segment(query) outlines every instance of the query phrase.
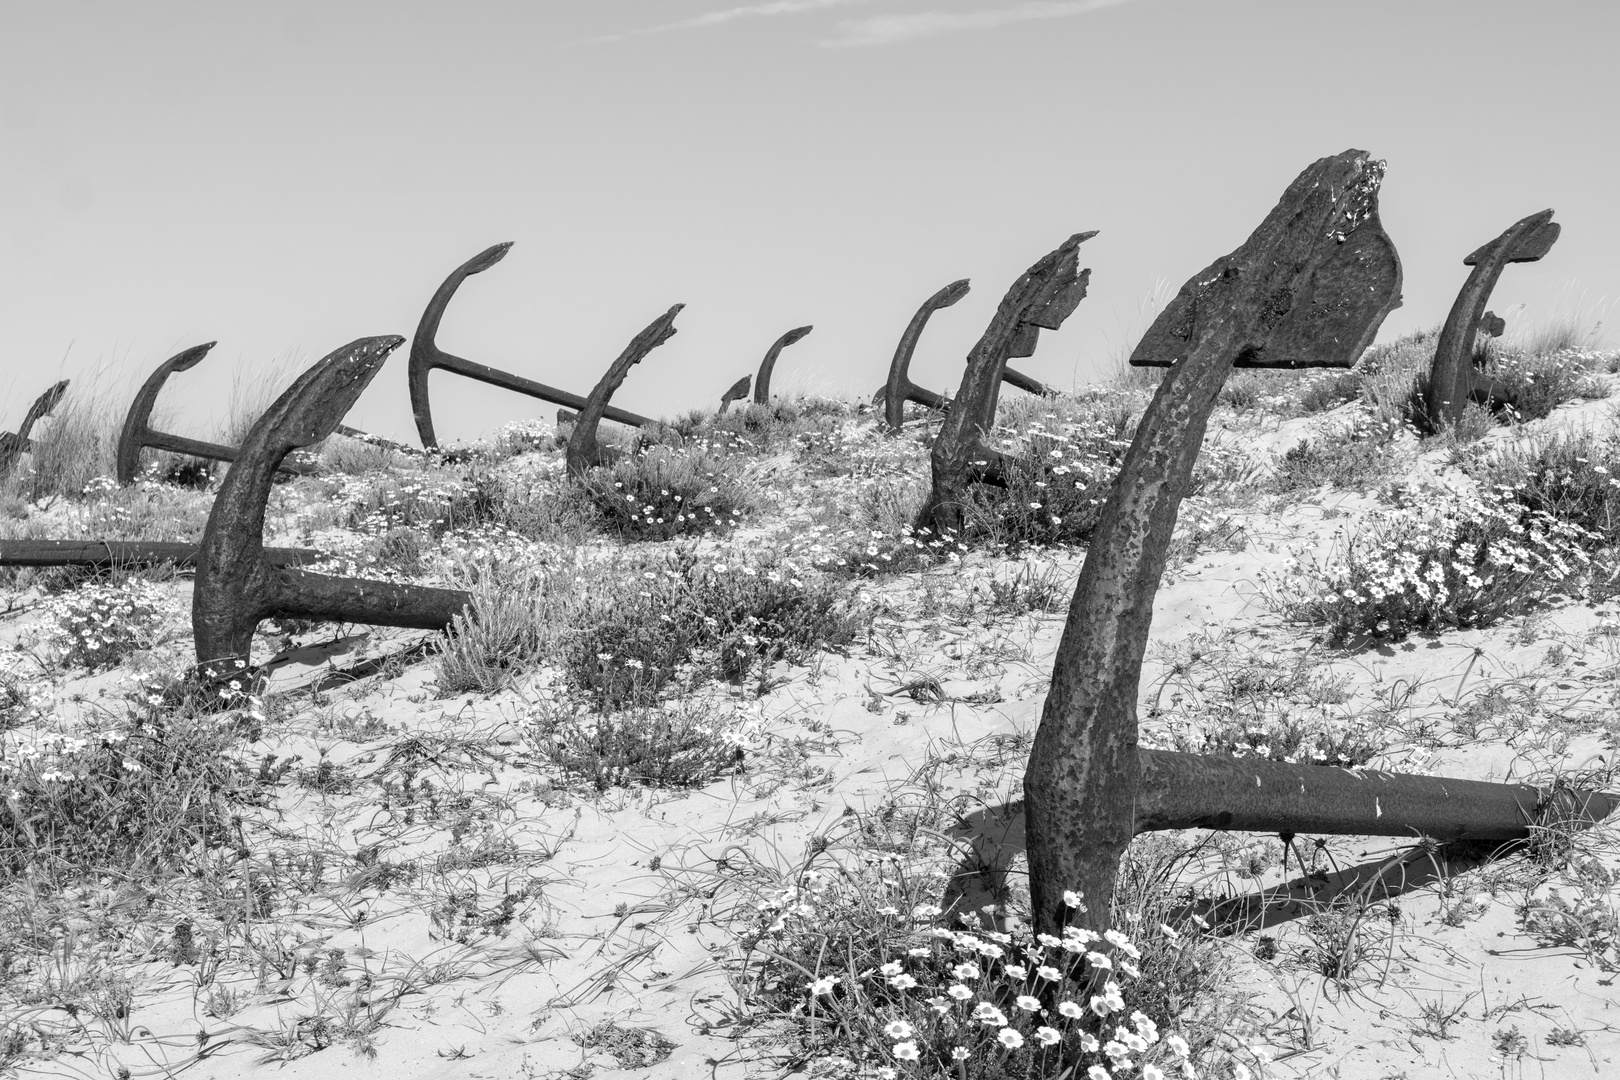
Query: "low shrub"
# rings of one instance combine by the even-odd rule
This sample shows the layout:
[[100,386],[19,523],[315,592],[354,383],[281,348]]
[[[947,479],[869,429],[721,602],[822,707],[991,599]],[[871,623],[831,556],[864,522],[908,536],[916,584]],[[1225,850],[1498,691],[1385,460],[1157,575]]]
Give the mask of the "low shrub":
[[706,454],[655,445],[642,454],[626,455],[608,466],[591,469],[579,482],[580,489],[599,517],[602,527],[626,540],[668,540],[676,537],[726,531],[739,521],[749,506],[743,484],[727,469],[723,460]]
[[474,467],[464,475],[439,475],[423,472],[379,471],[338,479],[334,500],[342,527],[367,534],[382,535],[399,528],[418,529],[434,539],[454,529],[465,529],[497,521],[502,498],[499,480],[489,469]]
[[847,535],[831,550],[814,554],[814,564],[819,570],[834,575],[866,578],[894,574],[912,573],[944,563],[960,560],[969,549],[959,537],[941,537],[931,533],[919,534],[908,524],[891,533],[876,529]]
[[116,583],[92,583],[45,601],[45,642],[61,665],[99,670],[114,667],[135,652],[150,647],[166,616],[166,598],[160,588],[142,579],[132,578]]
[[1327,431],[1301,441],[1277,458],[1276,469],[1267,486],[1274,492],[1284,494],[1315,489],[1325,485],[1344,490],[1366,491],[1386,481],[1395,469],[1398,459],[1394,443],[1400,427],[1369,420],[1348,427]]
[[850,602],[837,580],[798,569],[776,558],[734,550],[700,558],[689,549],[669,553],[658,561],[631,561],[598,571],[602,587],[586,590],[572,614],[561,648],[563,666],[572,685],[592,695],[599,713],[652,702],[672,681],[687,682],[713,674],[735,681],[776,661],[800,662],[816,649],[840,646],[854,640],[864,626],[864,612]]
[[532,581],[521,584],[486,582],[474,590],[471,606],[454,618],[433,662],[439,696],[447,697],[470,691],[489,693],[502,689],[516,672],[537,662],[543,654],[547,636],[543,633],[549,614],[543,582]]
[[219,848],[236,851],[239,845],[231,820],[261,800],[257,783],[234,756],[242,741],[239,725],[263,722],[259,704],[245,700],[243,709],[227,714],[169,710],[143,702],[134,703],[99,731],[7,733],[0,759],[0,783],[10,794],[0,801],[0,868],[17,875],[31,868],[61,881],[112,873],[148,877]]
[[1414,424],[1425,430],[1423,396],[1438,341],[1439,326],[1405,335],[1393,342],[1372,346],[1363,356],[1354,369],[1361,379],[1361,397],[1367,401],[1377,420],[1388,425]]
[[1140,946],[1115,929],[1100,936],[1069,925],[1060,936],[943,929],[931,925],[940,908],[916,901],[929,879],[910,878],[898,863],[888,871],[875,859],[869,869],[827,873],[813,869],[758,904],[758,926],[743,939],[753,962],[751,997],[794,1021],[810,1054],[839,1057],[878,1076],[937,1075],[996,1080],[1033,1076],[1112,1076],[1140,1068],[1142,1076],[1164,1076],[1161,1065],[1178,1071],[1194,1052],[1185,1038],[1138,1008],[1137,988],[1145,983]]
[[1139,401],[1135,395],[1100,390],[1074,398],[1032,399],[1020,409],[1006,409],[1011,426],[998,427],[996,438],[1006,460],[1001,485],[977,485],[970,491],[963,542],[1000,544],[1014,550],[1023,546],[1080,543],[1090,537],[1135,429]]
[[1548,353],[1521,352],[1491,348],[1487,355],[1482,374],[1498,383],[1501,398],[1512,403],[1510,417],[1520,421],[1544,418],[1562,403],[1583,398],[1599,398],[1608,396],[1608,383],[1595,375],[1601,363],[1599,355],[1583,350],[1566,348]]
[[1544,514],[1578,527],[1593,537],[1596,546],[1611,548],[1620,544],[1620,434],[1588,432],[1522,442],[1487,460],[1476,471],[1477,478],[1497,491],[1502,498],[1533,514]]
[[1363,391],[1363,377],[1354,370],[1330,370],[1314,374],[1302,381],[1299,387],[1297,399],[1300,412],[1310,414],[1328,411],[1361,398]]
[[1388,740],[1345,707],[1350,698],[1345,680],[1321,668],[1308,657],[1283,656],[1270,650],[1246,648],[1233,638],[1195,635],[1168,648],[1168,672],[1152,703],[1150,727],[1143,732],[1145,745],[1197,754],[1352,767],[1363,765],[1384,751]]
[[597,791],[636,785],[664,788],[700,787],[741,766],[750,733],[737,716],[717,713],[710,704],[689,703],[636,707],[606,716],[576,709],[542,714],[530,726],[526,734],[535,753],[567,773],[591,783]]
[[796,395],[776,396],[766,405],[745,403],[724,413],[692,413],[673,426],[683,438],[706,442],[716,449],[758,455],[786,449],[809,449],[833,434],[858,412],[858,407],[851,403],[835,399]]
[[1517,614],[1552,595],[1578,592],[1589,567],[1587,531],[1542,512],[1528,512],[1494,497],[1476,498],[1428,493],[1396,493],[1403,505],[1370,514],[1355,531],[1340,532],[1334,552],[1323,561],[1304,559],[1273,593],[1273,599],[1289,617],[1325,626],[1328,642],[1338,645],[1360,636],[1399,640],[1414,632],[1486,627],[1511,614]]
[[13,671],[0,670],[0,734],[40,716],[44,702],[36,683]]
[[1230,375],[1217,398],[1217,405],[1238,412],[1258,410],[1284,418],[1327,411],[1358,399],[1362,393],[1363,378],[1356,371],[1341,369],[1272,369],[1262,370],[1238,369]]
[[743,556],[709,564],[692,561],[684,568],[692,599],[692,613],[702,629],[695,635],[699,644],[714,649],[718,672],[729,681],[741,681],[755,666],[762,670],[777,661],[800,663],[817,649],[847,645],[856,639],[863,627],[863,614],[848,603],[843,589],[834,580],[800,571],[774,559]]

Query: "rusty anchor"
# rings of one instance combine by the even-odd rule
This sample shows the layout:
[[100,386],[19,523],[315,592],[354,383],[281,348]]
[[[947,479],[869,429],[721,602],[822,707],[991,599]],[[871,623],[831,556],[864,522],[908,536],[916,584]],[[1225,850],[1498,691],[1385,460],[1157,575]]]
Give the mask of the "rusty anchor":
[[45,391],[33,402],[21,421],[16,432],[0,432],[0,479],[9,474],[22,454],[32,452],[33,446],[30,436],[33,427],[37,421],[50,415],[61,401],[71,380],[61,380]]
[[639,363],[654,349],[676,333],[673,321],[685,304],[676,304],[641,331],[612,363],[585,400],[576,418],[566,449],[566,467],[569,474],[577,478],[584,475],[591,467],[605,463],[607,455],[598,442],[597,436],[600,420],[610,413],[609,401],[629,373],[630,368]]
[[757,376],[754,381],[753,402],[760,405],[768,404],[770,397],[770,387],[775,365],[782,350],[805,337],[813,330],[813,326],[807,325],[789,330],[778,338],[771,346],[761,362]]
[[328,438],[403,338],[393,335],[359,339],[329,354],[302,374],[265,412],[247,434],[217,494],[197,554],[192,619],[199,673],[207,680],[235,677],[248,666],[253,635],[260,620],[274,616],[442,630],[471,602],[466,591],[324,575],[274,565],[263,546],[263,525],[275,472],[289,453]]
[[[210,342],[182,351],[164,362],[148,377],[139,389],[126,414],[117,445],[115,459],[115,475],[119,485],[128,486],[136,482],[140,472],[140,454],[145,447],[214,460],[230,462],[235,460],[239,451],[235,448],[158,431],[150,427],[150,414],[168,378],[175,372],[189,370],[199,363],[217,343]],[[282,463],[281,471],[307,476],[315,471],[311,463],[295,460]]]
[[1025,778],[1026,833],[1035,928],[1051,933],[1067,919],[1063,890],[1082,890],[1090,910],[1080,917],[1091,928],[1107,925],[1119,859],[1133,834],[1146,830],[1190,827],[1515,840],[1549,819],[1577,825],[1601,819],[1618,805],[1615,795],[1589,792],[1550,793],[1532,788],[1318,766],[1300,766],[1141,750],[1137,746],[1137,697],[1155,595],[1179,508],[1216,398],[1237,360],[1256,367],[1351,366],[1400,299],[1399,257],[1379,222],[1377,200],[1384,165],[1355,150],[1319,160],[1300,174],[1246,244],[1190,279],[1137,345],[1132,364],[1175,362],[1149,405],[1101,516],[1074,594]]
[[[432,419],[428,377],[433,369],[438,368],[574,410],[582,409],[586,400],[577,395],[447,353],[437,346],[435,338],[445,310],[461,284],[467,277],[483,272],[500,261],[514,244],[504,242],[490,247],[459,267],[446,278],[427,305],[412,341],[408,370],[409,391],[419,438],[425,448],[432,449],[438,446]],[[647,418],[616,408],[608,408],[604,414],[608,419],[632,426],[642,426],[652,422]]]
[[[950,398],[916,385],[909,377],[909,366],[922,332],[934,311],[954,305],[970,292],[970,279],[960,279],[939,290],[921,305],[908,324],[897,346],[885,385],[873,397],[882,401],[886,426],[891,433],[898,433],[902,428],[905,402],[911,401],[930,409],[944,411],[950,407]],[[1039,381],[1003,365],[1002,380],[1028,393],[1044,396],[1052,395],[1055,391]]]
[[1429,424],[1434,428],[1458,422],[1469,400],[1487,400],[1501,396],[1496,387],[1476,370],[1473,360],[1476,335],[1482,329],[1491,336],[1499,336],[1505,328],[1504,320],[1484,310],[1502,272],[1509,263],[1536,262],[1548,253],[1560,235],[1561,226],[1551,220],[1555,211],[1550,209],[1520,219],[1495,239],[1466,256],[1463,264],[1474,267],[1456,298],[1440,333],[1425,393],[1425,407]]
[[1097,233],[1093,231],[1075,234],[1025,272],[1008,291],[982,337],[969,354],[961,385],[931,450],[932,488],[914,526],[920,531],[936,534],[960,533],[969,485],[1000,482],[1003,466],[1001,454],[986,447],[983,440],[993,427],[1007,358],[1033,355],[1040,329],[1058,329],[1085,296],[1091,271],[1078,268],[1078,248]]

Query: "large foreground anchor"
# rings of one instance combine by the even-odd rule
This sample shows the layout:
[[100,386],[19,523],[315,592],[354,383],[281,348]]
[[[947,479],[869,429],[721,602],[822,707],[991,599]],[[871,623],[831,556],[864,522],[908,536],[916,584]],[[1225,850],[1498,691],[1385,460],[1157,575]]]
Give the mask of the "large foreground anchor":
[[631,367],[642,361],[652,350],[675,334],[674,319],[685,305],[678,303],[640,332],[606,371],[580,409],[566,449],[566,469],[571,476],[580,477],[592,467],[605,463],[606,455],[597,438],[600,420],[608,413],[611,396],[621,386]]
[[0,478],[4,477],[13,469],[18,458],[24,453],[32,452],[33,445],[29,437],[33,426],[38,420],[51,414],[63,397],[69,384],[69,380],[62,380],[48,389],[35,400],[25,414],[16,432],[0,432]]
[[[503,242],[490,247],[452,272],[435,293],[424,311],[411,346],[408,371],[409,390],[418,434],[424,447],[431,449],[438,446],[432,419],[428,375],[436,367],[470,378],[575,410],[583,409],[585,399],[577,395],[447,353],[437,346],[435,338],[446,308],[462,282],[469,276],[483,272],[500,261],[512,246],[512,242]],[[643,426],[651,423],[649,419],[621,409],[609,408],[603,414],[609,419],[632,426]]]
[[753,402],[762,405],[769,403],[772,374],[779,355],[784,348],[795,343],[805,337],[813,330],[813,326],[807,325],[789,330],[776,340],[768,350],[760,365],[754,383]]
[[[951,399],[916,385],[909,377],[909,366],[922,332],[932,314],[937,310],[954,305],[970,291],[970,279],[960,279],[941,289],[922,304],[909,323],[897,346],[885,386],[877,392],[884,405],[885,423],[890,433],[898,433],[902,429],[905,403],[911,401],[930,409],[943,411],[949,408]],[[1003,365],[1001,380],[1032,394],[1046,396],[1055,393],[1052,389],[1032,378]]]
[[465,591],[322,575],[272,565],[263,546],[264,517],[275,471],[289,452],[327,438],[403,339],[397,336],[362,338],[333,352],[302,374],[270,407],[248,433],[216,496],[198,553],[192,619],[199,669],[204,678],[232,677],[248,665],[254,630],[261,619],[280,616],[437,630],[447,627],[472,599]]
[[1493,386],[1476,371],[1473,361],[1476,334],[1480,329],[1499,337],[1504,327],[1501,318],[1485,312],[1485,306],[1503,270],[1510,263],[1537,261],[1547,254],[1560,235],[1561,226],[1552,221],[1554,211],[1549,209],[1519,220],[1494,240],[1465,257],[1464,264],[1474,267],[1454,302],[1439,337],[1425,394],[1426,417],[1432,427],[1457,423],[1470,399],[1491,397]]
[[1214,403],[1232,367],[1351,366],[1369,344],[1387,313],[1399,304],[1401,274],[1398,255],[1378,220],[1377,198],[1384,165],[1355,150],[1315,162],[1294,180],[1277,206],[1242,246],[1188,281],[1138,344],[1132,364],[1172,364],[1141,421],[1092,539],[1057,652],[1051,687],[1024,776],[1026,831],[1034,921],[1037,931],[1055,933],[1068,916],[1062,893],[1082,890],[1089,910],[1078,916],[1092,930],[1107,927],[1120,856],[1134,833],[1185,827],[1471,839],[1521,839],[1540,826],[1590,824],[1620,806],[1617,796],[1319,766],[1291,765],[1138,749],[1136,708],[1153,603],[1177,517]]
[[1097,233],[1093,231],[1075,234],[1024,273],[1008,291],[986,331],[970,353],[960,387],[931,450],[932,488],[915,524],[919,532],[958,533],[962,528],[968,486],[977,483],[999,483],[1002,475],[1002,456],[984,445],[983,438],[992,430],[1008,357],[1033,355],[1041,328],[1057,330],[1085,296],[1091,270],[1078,268],[1078,247]]
[[[151,412],[168,378],[175,372],[189,370],[199,363],[217,343],[208,342],[185,350],[165,361],[143,383],[127,411],[118,441],[115,458],[115,475],[120,485],[128,486],[136,482],[140,472],[140,455],[143,448],[150,448],[214,460],[231,462],[236,460],[239,449],[155,430],[150,425]],[[312,464],[296,460],[283,463],[280,467],[284,472],[306,475],[315,472]]]

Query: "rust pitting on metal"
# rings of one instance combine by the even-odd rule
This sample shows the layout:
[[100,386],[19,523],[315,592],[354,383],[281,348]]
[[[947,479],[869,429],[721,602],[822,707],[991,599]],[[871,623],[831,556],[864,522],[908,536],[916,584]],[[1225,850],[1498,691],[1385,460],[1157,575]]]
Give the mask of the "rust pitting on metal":
[[[1381,172],[1362,151],[1351,151],[1315,162],[1295,179],[1271,213],[1240,248],[1192,277],[1150,327],[1130,360],[1134,364],[1171,365],[1143,418],[1098,523],[1075,591],[1024,781],[1034,922],[1047,933],[1064,920],[1063,890],[1084,891],[1092,924],[1107,921],[1119,857],[1133,834],[1139,783],[1136,712],[1142,660],[1150,630],[1152,602],[1211,409],[1235,361],[1244,356],[1253,366],[1350,366],[1400,297],[1400,262],[1377,217],[1376,190]],[[1294,297],[1286,315],[1274,316],[1279,289]]]

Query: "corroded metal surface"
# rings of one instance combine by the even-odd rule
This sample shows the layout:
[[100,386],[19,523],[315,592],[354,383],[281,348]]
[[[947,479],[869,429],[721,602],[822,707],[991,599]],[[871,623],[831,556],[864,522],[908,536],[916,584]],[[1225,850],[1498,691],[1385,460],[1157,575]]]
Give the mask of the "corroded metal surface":
[[718,415],[723,415],[728,411],[731,404],[748,396],[753,378],[746,374],[725,391],[721,398],[718,410]]
[[608,368],[581,407],[566,449],[566,466],[570,475],[579,476],[595,465],[603,464],[604,454],[597,438],[600,420],[608,413],[610,397],[622,384],[631,369],[655,348],[676,333],[673,321],[685,304],[676,304],[638,334]]
[[768,404],[769,400],[772,375],[779,355],[784,348],[800,340],[812,331],[813,326],[807,325],[789,330],[776,340],[767,352],[761,363],[754,384],[754,404]]
[[1180,502],[1187,492],[1210,410],[1235,361],[1262,366],[1347,365],[1354,362],[1400,297],[1400,261],[1378,218],[1377,195],[1384,167],[1359,150],[1316,161],[1293,181],[1276,207],[1241,247],[1191,279],[1145,334],[1131,363],[1173,361],[1143,418],[1103,511],[1075,590],[1024,782],[1034,921],[1045,932],[1064,920],[1063,890],[1086,892],[1089,924],[1106,924],[1119,857],[1132,836],[1138,775],[1136,703],[1154,596],[1164,568]]
[[1535,828],[1591,826],[1620,807],[1620,797],[1610,793],[1400,774],[1390,772],[1206,756],[1155,750],[1138,750],[1139,775],[1134,814],[1134,832],[1191,828],[1330,835],[1427,837],[1446,842],[1465,840],[1517,840],[1529,838]]
[[[182,351],[161,364],[142,384],[126,413],[115,453],[115,475],[120,485],[129,486],[135,482],[140,472],[140,454],[145,447],[209,459],[230,462],[236,459],[238,449],[156,430],[150,427],[151,412],[168,378],[175,373],[194,368],[217,343],[209,342]],[[281,463],[280,471],[306,475],[314,471],[313,466],[306,462],[292,460]]]
[[70,380],[61,380],[41,394],[31,405],[20,422],[17,431],[0,433],[0,477],[7,475],[21,455],[32,451],[31,430],[38,420],[51,414],[64,396]]
[[1440,333],[1425,394],[1426,418],[1434,428],[1459,421],[1470,398],[1489,397],[1491,388],[1476,370],[1473,361],[1476,333],[1481,329],[1500,329],[1500,317],[1485,325],[1485,307],[1504,268],[1511,263],[1537,261],[1549,252],[1562,228],[1552,221],[1554,210],[1548,209],[1521,219],[1489,243],[1474,251],[1463,262],[1474,268],[1456,298]]
[[1078,267],[1078,248],[1097,233],[1093,231],[1075,234],[1024,273],[1006,293],[988,328],[970,353],[958,393],[931,450],[932,488],[915,525],[919,530],[937,533],[960,532],[967,490],[972,483],[997,482],[1001,467],[1000,455],[984,446],[984,437],[993,426],[1006,363],[1010,355],[1032,355],[1040,329],[1057,329],[1085,296],[1091,272]]
[[[117,566],[128,567],[172,564],[183,569],[195,565],[199,545],[184,542],[53,540],[0,540],[0,566],[54,566],[67,565],[89,567]],[[264,548],[265,557],[272,565],[281,566],[313,562],[325,557],[318,550],[297,548]]]
[[[416,426],[423,446],[433,450],[438,444],[432,419],[428,377],[433,368],[441,368],[472,379],[576,410],[583,408],[586,398],[450,354],[436,346],[436,335],[448,304],[465,278],[484,271],[498,263],[513,246],[513,242],[503,242],[490,247],[459,267],[448,276],[435,293],[424,311],[412,341],[408,369],[408,384]],[[622,409],[610,408],[603,414],[609,419],[632,426],[645,425],[648,419]]]
[[328,437],[403,338],[387,336],[360,339],[331,353],[300,376],[257,421],[239,448],[236,463],[223,480],[208,520],[198,554],[192,618],[199,670],[206,678],[228,677],[247,665],[254,629],[263,618],[283,616],[442,630],[471,600],[463,591],[327,576],[276,567],[266,558],[262,540],[265,513],[275,471],[289,452]]

